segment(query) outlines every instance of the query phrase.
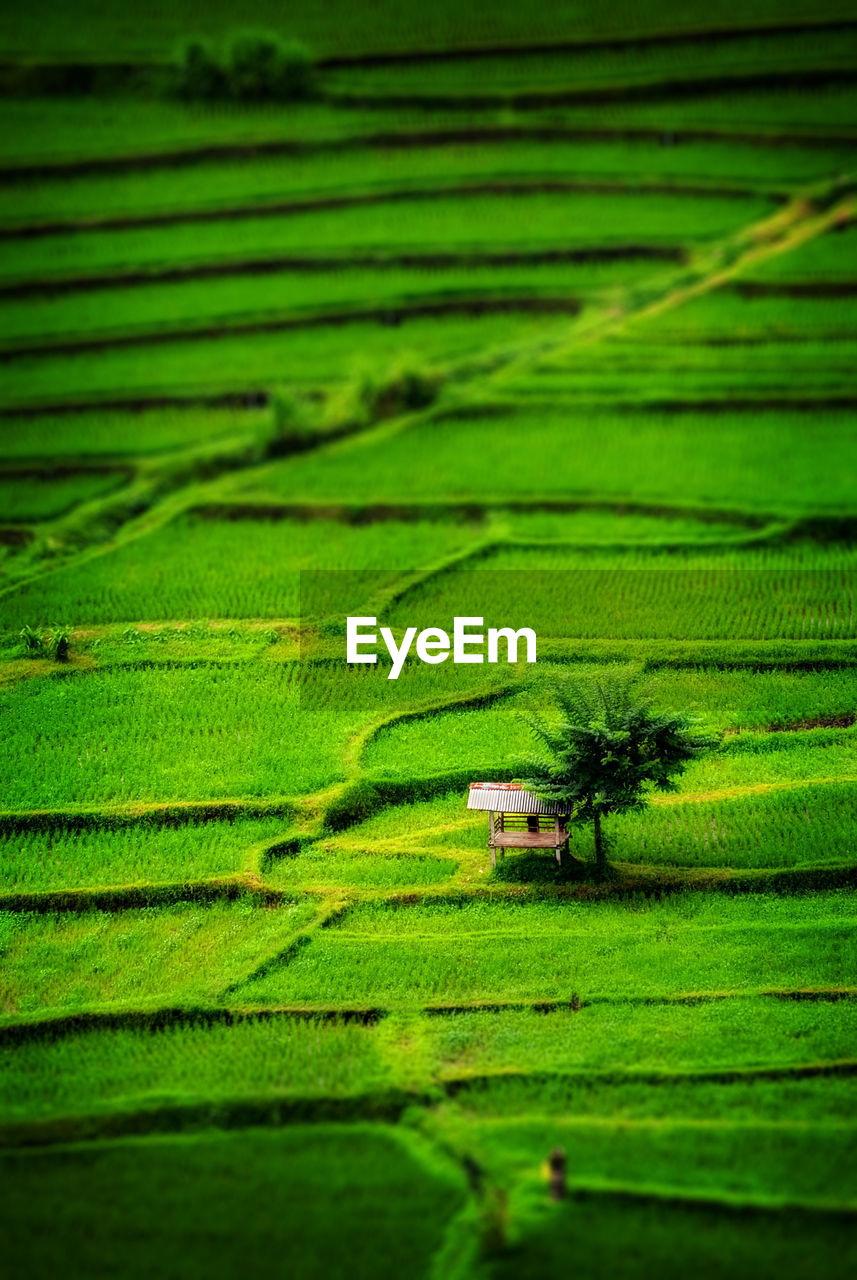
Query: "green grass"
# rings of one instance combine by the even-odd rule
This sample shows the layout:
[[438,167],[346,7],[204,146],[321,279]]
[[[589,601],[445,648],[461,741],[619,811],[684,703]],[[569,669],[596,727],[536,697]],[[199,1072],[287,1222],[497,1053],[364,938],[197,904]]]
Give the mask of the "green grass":
[[534,1117],[509,1123],[484,1123],[467,1129],[474,1158],[497,1174],[535,1174],[554,1145],[565,1148],[572,1182],[663,1187],[679,1193],[725,1195],[849,1203],[857,1200],[857,1185],[848,1152],[855,1136],[852,1127],[764,1126],[744,1123],[731,1127],[727,1117],[719,1125],[698,1121],[638,1123],[596,1121],[590,1124]]
[[0,510],[3,520],[11,523],[47,520],[63,514],[79,504],[107,493],[121,485],[124,478],[119,472],[89,472],[79,474],[35,476],[31,475],[7,477],[0,473]]
[[114,349],[109,351],[19,358],[0,367],[0,391],[17,406],[48,405],[57,401],[131,399],[169,394],[263,391],[279,384],[336,384],[349,378],[367,362],[374,367],[387,367],[400,357],[418,351],[428,363],[458,360],[487,346],[521,340],[530,341],[561,324],[572,325],[570,316],[542,315],[517,314],[513,302],[508,311],[490,315],[447,315],[405,318],[398,324],[387,324],[380,320],[329,325],[260,335],[224,335],[215,340],[214,354],[211,340],[199,338],[164,343],[155,353],[147,346]]
[[[757,867],[854,862],[854,831],[857,820],[857,782],[828,787],[804,788],[727,800],[650,808],[641,821],[619,816],[609,823],[610,851],[616,861],[691,867]],[[574,853],[590,856],[591,835],[576,833],[571,845]],[[842,765],[853,764],[853,741],[850,756]]]
[[[338,580],[337,608],[361,605],[367,591],[375,590],[397,565],[405,570],[464,548],[478,536],[478,526],[445,521],[384,522],[353,527],[329,520],[308,522],[248,520],[237,523],[191,518],[180,520],[77,567],[54,572],[21,587],[3,599],[3,613],[6,626],[49,621],[60,615],[79,624],[98,622],[132,622],[155,619],[182,620],[217,618],[294,618],[299,614],[299,571],[311,568],[350,570]],[[224,576],[223,564],[230,564],[231,572]]]
[[682,307],[634,326],[628,331],[628,341],[662,341],[665,337],[685,343],[776,339],[780,341],[805,337],[810,340],[851,338],[857,328],[857,302],[853,297],[801,298],[797,303],[789,297],[742,297],[731,289],[725,288],[689,302]]
[[119,229],[106,233],[58,234],[10,243],[4,257],[3,276],[14,280],[65,273],[239,258],[251,254],[337,252],[346,263],[350,252],[478,248],[483,251],[490,246],[520,249],[560,245],[564,247],[642,243],[675,244],[677,239],[698,241],[725,234],[772,213],[771,201],[753,196],[618,193],[607,198],[597,193],[542,192],[535,190],[500,195],[478,194],[382,202],[336,209],[302,211],[283,217],[241,217],[230,220],[227,235],[221,222],[202,222],[157,228]]
[[[349,683],[346,697],[324,667],[304,672],[296,665],[263,656],[250,663],[193,665],[189,662],[94,671],[83,676],[24,681],[1,692],[0,705],[7,724],[14,724],[14,734],[6,733],[0,753],[0,774],[6,809],[124,803],[140,799],[167,800],[279,796],[317,791],[345,777],[344,755],[350,739],[371,720],[389,715],[390,684],[383,669],[366,668]],[[420,664],[399,678],[399,696],[417,706],[428,706],[439,697],[473,693],[500,680],[490,669],[450,667],[444,682],[437,681],[435,669]],[[313,752],[306,751],[307,734],[315,744]]]
[[622,1197],[615,1200],[571,1199],[547,1215],[544,1190],[533,1194],[530,1213],[515,1236],[514,1246],[476,1272],[480,1280],[510,1280],[521,1275],[556,1275],[571,1264],[580,1280],[598,1280],[606,1274],[617,1273],[630,1280],[645,1280],[655,1272],[666,1280],[678,1280],[692,1270],[699,1280],[714,1280],[726,1273],[744,1280],[764,1272],[789,1280],[810,1280],[821,1269],[834,1280],[851,1275],[855,1261],[851,1223],[836,1218],[728,1213],[715,1208],[683,1207],[659,1203],[633,1203]]
[[[427,184],[475,183],[485,179],[518,180],[551,178],[608,180],[623,184],[650,179],[716,185],[719,181],[745,183],[755,187],[808,182],[848,168],[848,149],[835,146],[739,147],[724,142],[691,142],[673,149],[647,141],[567,139],[560,134],[547,142],[512,136],[502,141],[455,142],[420,148],[369,146],[277,156],[236,158],[182,168],[166,167],[137,171],[35,178],[25,185],[7,186],[0,194],[0,219],[11,224],[90,216],[104,218],[114,215],[252,205],[285,197],[372,190],[405,190]],[[271,119],[270,132],[286,136],[294,126],[290,118]],[[189,146],[194,143],[193,128],[203,117],[185,110]],[[225,125],[219,137],[228,142],[228,119],[222,111],[216,118]],[[132,143],[141,125],[129,121],[127,136]],[[76,119],[72,137],[85,136],[83,121]],[[250,132],[260,113],[250,108],[247,126]],[[35,111],[32,103],[17,103],[18,112]],[[0,120],[9,115],[10,105],[1,104]],[[150,126],[146,134],[155,145],[159,141]],[[344,111],[335,120],[349,119]]]
[[527,510],[525,505],[520,509],[508,510],[494,518],[504,534],[522,542],[546,540],[569,543],[690,544],[742,538],[748,534],[740,522],[730,522],[726,519],[704,520],[678,514],[627,511],[619,505],[603,510],[584,506],[577,510]]
[[[800,410],[802,400],[809,399],[822,448],[831,450],[831,441],[825,436],[828,408],[822,401],[847,393],[847,371],[855,356],[855,342],[849,337],[785,339],[739,345],[712,343],[683,343],[675,336],[650,334],[645,343],[616,336],[605,339],[596,351],[576,351],[571,346],[542,361],[537,369],[508,382],[508,390],[524,396],[560,400],[573,396],[597,402],[602,410],[619,400],[622,405],[658,410],[671,406],[677,427],[681,421],[677,409],[711,406],[720,410],[709,427],[724,432],[725,462],[731,468],[734,430],[743,421],[753,425],[753,434],[743,443],[758,485],[766,485],[766,468],[752,443],[761,421],[772,421],[788,410],[787,421]],[[791,430],[783,430],[788,444],[788,455],[780,461],[774,473],[786,500],[803,465],[800,449],[794,451]],[[824,491],[819,487],[815,500],[819,507],[824,504]],[[736,475],[739,492],[747,490]],[[792,471],[789,460],[800,464]]]
[[[499,0],[490,16],[464,13],[446,0],[416,21],[412,7],[385,0],[369,17],[363,8],[355,10],[338,0],[323,13],[306,0],[293,7],[288,29],[294,36],[310,43],[321,54],[434,49],[478,48],[486,44],[546,43],[569,38],[570,29],[578,40],[616,37],[630,38],[662,32],[696,32],[726,26],[742,29],[809,20],[804,0],[757,0],[739,19],[730,6],[691,0],[678,15],[658,5],[642,10],[624,1],[609,10],[583,10],[572,0],[543,13],[524,15],[515,0]],[[87,10],[87,22],[76,20],[55,0],[45,0],[36,11],[0,25],[0,49],[72,54],[122,53],[164,56],[176,40],[193,31],[218,39],[234,28],[235,10],[224,0],[215,0],[203,14],[188,0],[148,13],[145,23],[127,25],[111,11]],[[281,11],[272,0],[256,0],[253,18],[259,26],[278,29],[282,21]],[[824,0],[812,12],[810,21],[850,17],[850,9],[839,0]]]
[[317,908],[304,900],[261,912],[249,898],[230,903],[214,903],[205,907],[181,904],[158,909],[148,908],[112,913],[6,915],[0,919],[4,963],[3,1014],[17,1016],[53,1010],[72,1011],[94,1005],[147,1004],[217,1000],[228,986],[254,970],[262,957],[285,949],[296,931],[314,917]]
[[[397,432],[396,423],[260,465],[274,422],[266,408],[49,411],[0,422],[0,454],[28,473],[78,458],[116,471],[51,480],[8,475],[0,493],[7,521],[44,521],[28,547],[7,549],[3,571],[34,576],[1,597],[0,887],[8,894],[49,891],[69,910],[0,912],[4,1258],[16,1275],[222,1277],[279,1270],[292,1276],[539,1277],[851,1277],[851,1227],[817,1206],[857,1198],[853,1167],[855,910],[852,892],[793,888],[853,880],[856,809],[852,590],[855,451],[851,397],[857,313],[848,297],[795,297],[775,286],[854,279],[853,230],[773,255],[725,288],[626,327],[622,318],[738,251],[732,239],[777,210],[776,199],[850,171],[856,88],[801,82],[800,72],[851,65],[855,37],[838,30],[342,68],[324,73],[326,86],[365,94],[549,92],[697,77],[701,91],[529,107],[189,106],[145,97],[0,101],[4,164],[147,155],[141,166],[6,178],[0,198],[2,224],[200,213],[196,222],[5,238],[0,276],[39,288],[6,301],[5,344],[148,333],[153,343],[2,361],[3,404],[21,407],[295,388],[332,400],[360,368],[386,369],[402,353],[474,374],[487,348],[522,358],[508,377],[445,381],[445,416]],[[690,709],[727,734],[722,748],[687,768],[677,796],[606,824],[614,870],[607,885],[541,851],[511,853],[490,869],[485,815],[466,811],[466,780],[519,773],[531,740],[517,717],[533,668],[474,666],[344,668],[343,616],[359,611],[387,625],[449,625],[452,612],[537,627],[541,676],[599,675],[611,660],[639,667],[656,703]],[[724,5],[528,11],[500,0],[488,17],[452,6],[292,7],[287,23],[261,0],[252,17],[328,51],[476,46],[853,16],[834,0],[818,8],[756,0],[739,15]],[[156,7],[133,20],[46,1],[0,26],[12,56],[165,57],[176,36],[234,26],[234,5]],[[243,873],[262,876],[268,894],[129,908],[115,889],[128,883],[175,885]],[[297,816],[146,820],[146,802],[242,801],[260,813],[292,795]],[[374,306],[384,319],[267,334],[221,336],[231,323]],[[522,299],[508,314],[396,317],[402,302],[475,294]],[[76,623],[67,667],[25,657],[18,631]],[[541,1163],[558,1144],[587,1194],[550,1207]],[[392,1010],[366,1022],[282,1015],[277,1004]],[[266,217],[270,203],[364,194],[383,199]],[[581,297],[580,318],[522,312],[531,295]],[[208,146],[245,150],[172,165],[157,153]],[[618,252],[573,263],[537,259],[577,249]],[[591,831],[574,828],[571,851],[591,864]],[[764,1213],[722,1207],[729,1196],[764,1201]],[[360,1121],[406,1107],[395,1129]],[[108,496],[120,470],[136,477],[126,496]],[[495,182],[495,195],[432,191]],[[98,911],[68,892],[101,887]],[[661,247],[662,257],[619,256],[632,245]],[[206,221],[205,211],[237,206],[247,215]],[[153,281],[92,288],[110,274]],[[710,83],[756,75],[756,90]],[[194,324],[218,334],[167,341]],[[22,1135],[51,1149],[9,1150]],[[591,190],[535,190],[562,180]],[[58,809],[23,821],[14,809]]]
[[551,111],[551,119],[604,128],[658,128],[679,141],[683,130],[699,130],[716,135],[783,138],[809,137],[820,133],[826,140],[851,134],[853,130],[855,93],[853,85],[840,83],[807,87],[796,84],[786,86],[768,84],[757,88],[677,97],[666,94],[653,94],[641,101],[611,104],[600,102]]
[[689,991],[753,991],[770,987],[847,985],[853,971],[854,927],[850,897],[819,893],[813,897],[727,899],[698,895],[686,901],[670,899],[637,907],[564,903],[553,905],[471,904],[390,910],[368,907],[355,909],[340,926],[328,929],[291,960],[240,986],[240,998],[254,1002],[314,1001],[333,989],[342,1003],[381,1001],[401,1008],[436,1001],[539,999],[658,997]]
[[4,340],[33,344],[91,334],[108,339],[122,334],[151,333],[156,335],[188,326],[248,323],[256,318],[329,312],[333,314],[364,308],[404,305],[432,299],[524,297],[575,298],[581,291],[613,286],[670,269],[670,263],[618,259],[612,262],[494,264],[404,268],[382,264],[376,269],[332,267],[325,271],[273,271],[177,284],[149,284],[144,287],[85,291],[6,303],[0,333]]
[[[779,1065],[850,1057],[853,1047],[855,1011],[851,1003],[797,1003],[748,998],[691,1004],[591,1005],[578,1010],[542,1013],[526,1010],[491,1013],[461,1013],[427,1020],[430,1054],[444,1077],[458,1077],[498,1072],[600,1072],[684,1072]],[[592,1085],[592,1108],[581,1105],[581,1111],[595,1111],[600,1098],[608,1115],[612,1109],[606,1087],[600,1092]],[[462,1106],[469,1107],[472,1094],[466,1093]],[[57,1059],[65,1055],[59,1046],[52,1052]],[[671,1089],[667,1086],[665,1105],[669,1108]],[[621,1120],[624,1111],[617,1106],[614,1113]]]
[[[300,750],[298,692],[292,668],[260,662],[249,668],[150,669],[94,673],[85,678],[26,683],[3,695],[4,708],[15,724],[14,737],[7,737],[3,763],[5,804],[10,807],[54,807],[67,804],[116,803],[142,798],[159,800],[281,794],[318,788],[337,778],[342,740],[311,756]],[[28,741],[27,767],[22,771],[19,754]]]
[[365,1280],[379,1276],[379,1258],[385,1275],[410,1274],[428,1280],[432,1255],[442,1244],[444,1227],[464,1201],[463,1178],[415,1137],[386,1128],[357,1124],[350,1126],[327,1125],[135,1140],[41,1152],[8,1152],[2,1156],[3,1180],[9,1186],[2,1212],[7,1261],[41,1276],[57,1272],[87,1280],[114,1272],[118,1258],[125,1274],[144,1276],[154,1271],[170,1280],[191,1275],[228,1278],[244,1269],[261,1274],[277,1257],[297,1280],[311,1280],[336,1273],[347,1251],[349,1275]]
[[[252,482],[286,496],[297,491],[305,498],[366,497],[366,475],[371,475],[371,495],[379,500],[399,498],[406,482],[411,496],[456,498],[518,496],[570,497],[596,495],[618,500],[632,495],[639,501],[711,504],[750,510],[848,510],[853,499],[849,472],[856,464],[850,413],[818,410],[809,433],[804,412],[779,410],[711,413],[644,410],[632,412],[566,401],[499,417],[466,414],[429,423],[377,442],[353,442],[325,452],[271,465]],[[479,481],[461,459],[480,458]],[[525,437],[533,446],[524,450],[513,445]]]
[[785,548],[740,549],[706,554],[703,549],[682,554],[631,552],[626,556],[573,549],[499,547],[487,554],[428,577],[400,598],[389,614],[393,626],[436,626],[459,615],[484,617],[484,626],[530,628],[540,637],[606,638],[640,640],[739,639],[845,639],[853,635],[852,605],[855,563],[849,550],[808,544]]
[[344,68],[325,78],[329,90],[354,94],[450,96],[475,97],[482,95],[576,93],[607,86],[660,84],[678,80],[699,82],[770,73],[853,65],[857,53],[853,35],[803,32],[746,36],[740,41],[711,39],[645,47],[631,47],[510,55],[481,58]]
[[154,881],[188,881],[257,868],[262,847],[286,837],[290,824],[281,817],[228,823],[191,822],[186,825],[154,827],[143,824],[112,829],[5,831],[0,837],[0,887],[4,891],[33,891]]
[[[829,718],[851,714],[857,700],[857,673],[846,671],[784,672],[720,671],[698,668],[690,670],[671,670],[645,675],[645,691],[654,701],[701,715],[712,728],[746,731],[785,728],[813,718]],[[499,768],[526,755],[534,744],[522,716],[534,695],[522,694],[520,698],[477,709],[454,709],[392,724],[372,736],[362,756],[366,770],[381,776],[411,776],[420,771],[420,763],[430,761],[435,771],[494,764]],[[842,764],[853,736],[812,731],[807,734],[782,734],[772,743],[768,740],[731,739],[726,752],[691,765],[687,777],[699,778],[701,790],[711,777],[720,775],[724,770],[753,767],[745,758],[755,752],[766,758],[786,755],[792,767],[803,757],[829,754]],[[599,667],[573,666],[566,668],[542,668],[556,678],[599,675]]]
[[[636,1072],[624,1064],[593,1075],[585,1071],[535,1072],[531,1074],[495,1073],[460,1081],[448,1119],[457,1125],[465,1114],[494,1120],[529,1114],[570,1118],[576,1116],[597,1121],[715,1121],[719,1118],[738,1124],[776,1123],[797,1116],[818,1127],[852,1122],[856,1084],[849,1074],[825,1073],[805,1075],[799,1063],[793,1073],[787,1064],[770,1079],[762,1072],[714,1068],[712,1072]],[[754,1009],[760,1003],[741,1000],[740,1004]]]
[[0,449],[5,459],[85,457],[104,455],[124,458],[196,446],[220,439],[257,436],[270,426],[266,411],[192,407],[187,409],[165,408],[148,410],[145,414],[110,411],[6,418],[0,419]]
[[760,281],[772,284],[819,282],[836,284],[854,279],[857,274],[857,230],[848,229],[815,238],[786,254],[774,255],[752,270],[742,274],[742,280]]
[[99,1110],[124,1110],[190,1103],[206,1098],[234,1099],[259,1097],[271,1091],[317,1097],[351,1095],[390,1087],[394,1074],[375,1028],[344,1022],[324,1022],[276,1017],[219,1024],[169,1023],[158,1031],[118,1028],[26,1043],[3,1050],[4,1078],[0,1108],[4,1122]]
[[[390,1016],[374,1026],[273,1016],[216,1024],[168,1022],[157,1030],[128,1027],[70,1033],[4,1047],[0,1112],[4,1122],[77,1114],[190,1104],[202,1099],[256,1098],[272,1092],[311,1097],[363,1095],[404,1083],[418,1090],[437,1080],[476,1078],[458,1097],[460,1110],[488,1117],[496,1094],[495,1115],[503,1116],[503,1093],[516,1084],[502,1073],[570,1073],[562,1085],[575,1100],[573,1114],[603,1119],[705,1118],[710,1084],[681,1078],[655,1091],[634,1079],[634,1072],[694,1072],[791,1065],[848,1058],[853,1050],[855,1012],[851,1002],[788,1002],[749,998],[691,1004],[592,1005],[575,1012],[515,1011],[459,1013],[440,1018],[415,1015]],[[749,1081],[720,1087],[718,1110],[745,1121]],[[802,1082],[779,1082],[780,1102]],[[489,1083],[478,1083],[482,1073],[501,1075]],[[622,1080],[625,1064],[630,1064],[630,1078]],[[765,1092],[765,1082],[756,1082],[756,1093]]]
[[322,887],[380,889],[418,887],[442,883],[450,879],[456,870],[456,862],[450,858],[409,854],[385,855],[350,853],[345,855],[338,849],[331,853],[312,847],[275,859],[266,871],[266,881],[276,886],[291,889],[308,889]]
[[[745,755],[722,757],[730,768],[685,774],[682,788],[694,797],[683,803],[654,803],[642,813],[611,817],[604,825],[611,858],[617,862],[653,866],[758,868],[854,864],[853,838],[857,789],[853,780],[853,739],[839,752],[805,752],[803,758],[773,756],[782,769],[748,770]],[[467,813],[464,792],[460,789],[442,798],[385,808],[369,819],[349,827],[341,837],[323,842],[332,866],[331,883],[341,883],[343,862],[360,850],[369,850],[382,839],[389,854],[397,841],[421,856],[446,853],[482,855],[480,875],[488,873],[487,818],[483,813]],[[540,851],[530,857],[516,850],[500,861],[491,878],[496,884],[558,883],[564,879],[548,856]],[[570,828],[570,852],[580,860],[591,861],[594,840],[589,827]],[[473,777],[489,777],[501,769],[473,767]],[[717,795],[731,786],[748,788],[747,795]],[[754,793],[753,787],[773,784],[773,790]],[[704,787],[701,799],[693,794]],[[520,760],[515,771],[525,769]]]

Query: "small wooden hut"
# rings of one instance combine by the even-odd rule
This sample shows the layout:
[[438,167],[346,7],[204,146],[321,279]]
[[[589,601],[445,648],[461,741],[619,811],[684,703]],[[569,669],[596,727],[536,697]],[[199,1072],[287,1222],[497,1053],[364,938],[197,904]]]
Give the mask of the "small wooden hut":
[[502,858],[506,848],[553,848],[557,863],[561,863],[562,850],[567,847],[568,837],[566,826],[568,815],[557,805],[543,801],[517,783],[473,782],[469,788],[467,809],[487,811],[489,818],[489,832],[488,843],[491,855],[492,866],[496,866],[496,852],[499,847]]

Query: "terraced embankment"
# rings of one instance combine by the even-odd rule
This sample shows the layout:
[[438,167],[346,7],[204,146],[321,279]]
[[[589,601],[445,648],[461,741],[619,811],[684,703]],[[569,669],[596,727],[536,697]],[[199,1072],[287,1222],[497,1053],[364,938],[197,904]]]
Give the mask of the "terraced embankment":
[[[545,16],[499,4],[491,40],[481,18],[405,38],[399,11],[371,34],[301,4],[293,20],[322,52],[327,100],[294,107],[195,108],[155,97],[0,98],[5,138],[0,167],[0,570],[0,859],[2,1216],[12,1265],[34,1276],[132,1274],[231,1276],[277,1255],[306,1280],[341,1271],[344,1238],[351,1276],[653,1275],[847,1276],[853,1273],[855,1041],[855,434],[854,26],[841,6],[750,6],[742,27],[699,8],[606,11],[588,43],[560,48]],[[540,674],[555,678],[634,668],[656,701],[700,712],[724,743],[644,812],[612,820],[610,878],[591,875],[588,831],[574,828],[568,863],[520,853],[489,867],[483,817],[463,808],[467,781],[521,775],[530,741],[518,715],[533,694],[530,670],[514,666],[347,670],[342,660],[342,616],[372,613],[396,629],[454,612],[464,593],[472,609],[538,619]],[[99,11],[81,58],[155,67],[187,14],[181,2],[120,28]],[[549,1205],[542,1162],[557,1144],[567,1150],[570,1198]],[[55,663],[39,641],[50,627],[70,628],[69,661]],[[0,17],[2,92],[18,54]],[[20,15],[33,62],[56,54]],[[305,571],[342,569],[309,596]],[[62,48],[81,47],[63,17]]]

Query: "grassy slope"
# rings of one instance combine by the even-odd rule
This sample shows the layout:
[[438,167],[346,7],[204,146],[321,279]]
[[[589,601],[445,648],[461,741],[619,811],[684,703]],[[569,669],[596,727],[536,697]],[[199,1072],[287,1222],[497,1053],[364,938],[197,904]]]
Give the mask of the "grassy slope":
[[[565,332],[567,348],[505,383],[520,407],[487,417],[475,409],[246,469],[261,456],[232,450],[230,479],[197,455],[193,480],[164,451],[260,441],[272,428],[264,409],[195,409],[6,419],[0,439],[7,458],[127,455],[160,484],[120,514],[71,477],[86,505],[58,520],[60,482],[44,487],[33,551],[6,556],[38,572],[31,584],[0,597],[4,635],[5,807],[63,811],[2,819],[5,890],[119,885],[106,910],[2,912],[4,1142],[329,1116],[339,1106],[349,1126],[163,1137],[3,1153],[11,1250],[33,1273],[110,1274],[117,1260],[141,1272],[222,1275],[281,1256],[295,1275],[331,1274],[346,1240],[353,1274],[448,1273],[451,1258],[465,1275],[638,1273],[849,1274],[846,1228],[818,1204],[857,1199],[847,1159],[853,1111],[853,908],[848,892],[746,893],[748,872],[800,874],[824,861],[851,883],[854,829],[852,628],[838,609],[853,557],[817,520],[796,544],[739,550],[773,516],[853,515],[848,405],[787,408],[788,396],[849,397],[855,311],[848,300],[747,296],[732,286],[625,327],[653,296],[669,302],[679,262],[603,266],[348,270],[128,286],[20,299],[9,307],[9,338],[201,321],[504,283],[531,293],[609,284],[612,296],[580,319],[467,316],[7,361],[3,389],[14,401],[272,385],[290,379],[329,392],[361,348],[387,363],[408,346],[434,361]],[[679,800],[612,824],[618,870],[603,902],[574,869],[512,855],[488,878],[484,827],[432,773],[513,768],[523,747],[513,699],[485,700],[513,671],[412,669],[400,679],[331,680],[337,629],[308,641],[318,665],[296,682],[290,664],[298,568],[360,565],[349,599],[327,595],[321,609],[389,608],[404,571],[487,550],[483,568],[690,565],[694,591],[714,566],[764,566],[793,598],[789,620],[770,591],[739,598],[745,644],[721,616],[704,651],[687,644],[689,618],[699,634],[699,600],[658,599],[682,641],[615,646],[607,656],[683,663],[648,674],[657,696],[700,702],[718,726],[745,730],[684,778]],[[252,201],[499,174],[798,188],[846,168],[843,146],[671,140],[674,131],[828,132],[853,128],[853,91],[782,87],[505,115],[334,108],[200,112],[165,103],[3,102],[8,157],[17,159],[433,127],[667,130],[666,139],[446,143],[439,147],[350,149],[4,184],[0,214],[7,221]],[[301,252],[467,250],[661,242],[704,274],[736,250],[731,237],[775,209],[766,198],[598,192],[434,199],[131,231],[86,231],[3,243],[6,280]],[[520,33],[520,5],[452,26],[445,6],[414,27],[408,7],[388,3],[377,25],[298,10],[293,27],[326,51],[400,45],[405,27],[420,47],[502,41]],[[188,20],[181,4],[121,29],[108,13],[71,26],[46,0],[16,30],[32,49],[161,54]],[[194,881],[240,871],[292,896],[141,907],[120,887],[130,880]],[[467,63],[341,74],[360,90],[531,82],[531,65],[496,60],[475,76]],[[768,284],[849,276],[849,234],[822,238],[751,267],[746,278]],[[787,37],[742,45],[754,71],[850,57],[844,41]],[[15,655],[15,629],[60,618],[79,624],[66,674]],[[183,800],[299,794],[295,816],[181,821]],[[547,1213],[540,1162],[558,1142],[589,1197]],[[381,1020],[309,1020],[276,1012],[280,1003],[396,1006]],[[203,520],[182,514],[199,502],[279,505],[282,522]],[[648,6],[632,18],[647,29],[724,21],[718,11]],[[437,1144],[483,1174],[466,1226],[451,1221],[464,1196],[463,1177],[438,1164]],[[353,1119],[407,1106],[435,1145]],[[442,574],[404,596],[398,615],[437,609],[455,575]],[[702,872],[717,891],[622,899],[632,885],[690,882]],[[727,1197],[805,1203],[801,1212],[732,1215]],[[545,493],[595,509],[521,513],[507,503]],[[457,499],[449,518],[412,519],[422,500]],[[625,75],[672,68],[672,53],[655,49]],[[740,21],[789,20],[792,10],[759,2]],[[827,988],[822,1000],[758,995],[765,988]],[[592,76],[614,75],[625,55],[584,58]],[[431,1016],[422,1006],[477,999],[486,1007]],[[689,65],[716,71],[719,46],[697,46]],[[528,39],[555,35],[554,15],[528,19]],[[338,804],[350,824],[336,837],[321,824]],[[563,83],[566,59],[541,69],[541,86]],[[231,1009],[256,1003],[274,1016],[234,1021]],[[331,504],[321,522],[293,509],[309,500]],[[412,509],[365,520],[379,500]],[[683,1208],[674,1199],[703,1194],[720,1206]],[[138,801],[172,801],[140,821]],[[598,19],[629,32],[624,8]],[[478,696],[483,702],[445,712],[445,700]],[[226,21],[217,5],[204,16],[213,31]],[[567,635],[564,599],[548,602]],[[822,590],[795,589],[816,569]],[[392,711],[427,713],[384,726]],[[9,495],[25,510],[31,482]],[[606,319],[617,336],[592,343]],[[364,773],[383,790],[359,793]]]

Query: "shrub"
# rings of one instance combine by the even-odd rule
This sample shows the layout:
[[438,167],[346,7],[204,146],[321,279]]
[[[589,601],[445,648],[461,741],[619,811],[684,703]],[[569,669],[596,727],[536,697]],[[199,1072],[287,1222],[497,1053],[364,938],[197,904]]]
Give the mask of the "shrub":
[[61,626],[55,626],[50,631],[47,638],[46,646],[48,654],[55,662],[62,663],[68,661],[70,633],[68,628]]
[[312,58],[307,49],[297,42],[283,42],[275,35],[262,32],[244,32],[238,34],[230,41],[227,72],[230,95],[240,100],[255,101],[294,100],[310,96],[315,87],[315,69]]
[[376,416],[383,417],[426,408],[437,399],[439,388],[439,377],[420,363],[417,358],[406,353],[401,356],[392,367],[376,399]]
[[180,48],[176,61],[175,90],[184,99],[198,101],[210,100],[225,97],[227,88],[227,77],[216,55],[207,43],[198,39],[191,39]]
[[274,433],[273,440],[274,452],[290,451],[314,439],[317,433],[316,418],[308,401],[287,388],[279,388],[271,393],[270,402]]
[[19,633],[24,651],[30,656],[43,656],[45,652],[43,640],[40,634],[26,623],[21,629]]
[[349,381],[341,385],[328,399],[325,415],[327,425],[360,428],[371,423],[428,407],[438,398],[441,384],[441,376],[420,363],[417,357],[404,353],[388,368],[380,370],[368,363],[360,366]]

